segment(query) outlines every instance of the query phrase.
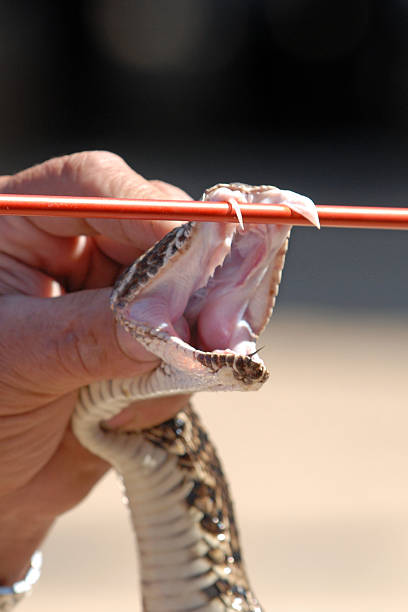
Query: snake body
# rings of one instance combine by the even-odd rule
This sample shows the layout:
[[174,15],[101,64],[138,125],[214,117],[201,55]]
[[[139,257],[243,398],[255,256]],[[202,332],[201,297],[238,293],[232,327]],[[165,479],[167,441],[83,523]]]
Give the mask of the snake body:
[[[268,379],[268,372],[256,350],[256,338],[269,319],[278,290],[290,228],[276,225],[252,225],[239,229],[235,223],[190,223],[174,229],[128,268],[118,280],[112,292],[111,305],[116,319],[142,344],[161,359],[161,365],[153,372],[131,379],[110,380],[92,384],[81,390],[72,427],[83,445],[112,464],[122,477],[139,550],[143,606],[144,612],[240,612],[262,612],[261,607],[250,587],[242,558],[231,498],[220,461],[204,427],[190,405],[168,421],[150,429],[132,433],[105,432],[99,424],[136,400],[203,390],[256,390]],[[313,203],[307,198],[269,186],[255,187],[235,183],[217,185],[204,193],[203,200],[228,200],[234,208],[241,202],[283,203],[319,224]]]

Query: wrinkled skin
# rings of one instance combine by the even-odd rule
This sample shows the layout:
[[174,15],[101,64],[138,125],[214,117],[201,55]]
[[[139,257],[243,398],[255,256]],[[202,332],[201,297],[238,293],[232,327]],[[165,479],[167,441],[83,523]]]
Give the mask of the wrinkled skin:
[[[84,449],[73,436],[69,424],[76,400],[78,388],[95,380],[138,375],[155,367],[158,360],[139,345],[114,323],[109,307],[109,290],[119,271],[170,230],[175,225],[165,221],[144,221],[2,216],[0,220],[0,309],[2,324],[0,330],[0,551],[0,584],[10,584],[24,575],[32,553],[40,544],[56,517],[78,503],[108,468],[107,464]],[[13,176],[0,176],[0,193],[100,196],[169,199],[187,199],[187,195],[176,187],[157,181],[148,181],[136,173],[118,156],[104,152],[87,152],[50,160]],[[147,427],[165,420],[177,412],[185,403],[185,398],[178,396],[138,403],[113,423],[135,428]]]

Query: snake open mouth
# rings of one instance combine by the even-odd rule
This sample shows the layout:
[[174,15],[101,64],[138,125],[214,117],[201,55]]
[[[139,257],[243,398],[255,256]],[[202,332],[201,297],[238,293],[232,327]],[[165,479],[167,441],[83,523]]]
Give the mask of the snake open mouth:
[[[188,344],[194,349],[207,352],[220,351],[249,355],[256,351],[256,339],[268,319],[277,291],[285,252],[284,243],[288,231],[287,227],[248,225],[243,232],[236,224],[207,223],[203,224],[187,224],[173,231],[160,242],[163,265],[158,266],[158,252],[148,252],[138,263],[138,286],[133,293],[128,286],[126,290],[129,297],[123,305],[118,304],[119,296],[115,296],[115,304],[135,326],[166,333],[170,339],[178,339]],[[162,256],[173,241],[179,244],[173,255]]]
[[[289,231],[289,226],[266,224],[248,224],[243,228],[234,223],[187,223],[169,233],[125,272],[117,290],[112,293],[112,305],[124,320],[131,321],[133,327],[165,334],[170,341],[186,343],[191,349],[206,352],[225,352],[250,357],[256,350],[256,340],[269,318],[278,290]],[[319,224],[314,205],[308,198],[267,186],[252,188],[237,183],[235,191],[230,185],[225,195],[222,184],[205,195],[206,199],[226,199],[244,202],[283,203]]]
[[[268,232],[267,226],[248,225],[243,232],[237,225],[232,225],[211,228],[210,232],[215,235],[217,243],[222,243],[216,234],[225,233],[220,260],[214,261],[215,267],[204,270],[204,277],[200,287],[191,293],[181,317],[175,322],[174,327],[183,339],[199,350],[231,352],[248,356],[256,351],[256,339],[268,319],[274,298],[277,292],[278,279],[283,262],[282,257],[277,271],[271,278],[266,279],[270,264],[276,259],[277,252],[282,246],[282,242],[287,232],[287,228],[277,232]],[[199,268],[203,263],[196,260],[195,265]],[[262,286],[264,280],[269,287]],[[204,232],[208,235],[208,229],[204,228]]]

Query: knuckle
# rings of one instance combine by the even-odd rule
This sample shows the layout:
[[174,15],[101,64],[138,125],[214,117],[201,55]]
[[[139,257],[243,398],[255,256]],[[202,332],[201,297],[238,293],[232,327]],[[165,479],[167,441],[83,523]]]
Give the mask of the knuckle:
[[153,186],[154,189],[163,194],[168,192],[170,185],[164,181],[157,179],[152,179],[148,182]]
[[75,153],[61,158],[62,165],[61,170],[62,177],[69,182],[76,183],[87,186],[91,178],[92,181],[102,173],[109,171],[121,169],[126,165],[125,161],[118,155],[109,151],[100,151],[94,150]]
[[155,189],[162,197],[164,196],[170,199],[181,200],[187,200],[191,197],[182,189],[176,186],[161,180],[154,179],[149,181],[151,185],[153,185]]
[[59,336],[56,340],[57,345],[56,350],[58,356],[58,360],[63,370],[68,376],[70,380],[83,384],[84,381],[89,382],[100,376],[102,371],[106,368],[108,357],[107,351],[99,335],[90,327],[79,326],[75,324],[67,327]]

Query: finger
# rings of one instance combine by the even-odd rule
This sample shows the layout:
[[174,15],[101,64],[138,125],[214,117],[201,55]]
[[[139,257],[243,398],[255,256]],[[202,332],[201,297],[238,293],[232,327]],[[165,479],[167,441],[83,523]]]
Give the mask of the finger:
[[[57,440],[57,444],[51,444],[39,463],[43,466],[36,474],[24,462],[24,475],[13,479],[13,503],[18,505],[23,504],[26,511],[31,510],[33,516],[57,516],[77,505],[110,467],[106,462],[93,454],[83,447],[73,433],[69,426],[63,435],[58,429],[54,434],[53,440]],[[132,419],[123,420],[124,424],[120,429],[124,431],[132,431],[146,429],[165,421],[173,416],[186,405],[187,397],[174,396],[155,400],[140,401],[130,408],[128,414],[133,413]],[[72,411],[73,403],[67,396],[48,408],[52,408],[68,422]],[[44,438],[40,425],[33,432],[37,438]],[[21,456],[11,456],[15,464],[21,464]],[[29,447],[33,446],[33,442],[29,438],[24,441]],[[56,429],[55,425],[51,432],[48,426],[48,437]],[[0,457],[4,459],[5,453],[0,449]],[[53,496],[49,495],[51,485]],[[38,460],[34,465],[38,467]]]
[[63,294],[63,287],[56,280],[36,269],[29,267],[10,257],[0,253],[0,294],[3,295],[19,294],[46,297],[56,297]]
[[112,418],[104,422],[104,428],[109,430],[128,431],[139,431],[159,424],[171,418],[188,404],[190,395],[175,395],[156,398],[134,403],[123,410]]
[[[0,218],[0,249],[4,259],[10,260],[8,266],[1,269],[0,280],[7,270],[9,275],[15,275],[15,286],[23,284],[28,274],[36,270],[57,280],[70,289],[81,285],[88,275],[95,246],[92,239],[84,236],[74,237],[56,237],[32,224],[27,217],[10,217]],[[22,267],[26,267],[26,274],[21,279]],[[100,270],[104,270],[103,265]]]
[[[103,253],[93,238],[82,236],[75,238],[61,238],[55,237],[35,227],[27,228],[27,219],[21,219],[22,223],[20,228],[14,228],[16,231],[8,231],[0,222],[0,294],[19,293],[41,297],[53,297],[65,292],[111,286],[115,281],[122,265]],[[130,253],[123,253],[124,258]]]
[[[88,492],[93,485],[106,471],[108,464],[91,453],[84,448],[69,428],[53,459],[47,465],[47,472],[45,481],[51,479],[60,482],[57,486],[60,493],[56,497],[63,506],[58,508],[58,513],[65,511],[80,501]],[[189,400],[189,396],[181,395],[139,401],[130,406],[108,422],[103,424],[103,428],[110,430],[133,432],[147,429],[164,422],[172,417],[186,406]]]
[[15,295],[0,298],[0,315],[2,322],[0,329],[0,344],[7,349],[0,352],[0,366],[2,373],[0,392],[4,411],[29,410],[33,407],[43,404],[92,381],[114,378],[123,378],[142,374],[157,366],[158,360],[115,323],[109,308],[109,288],[74,293],[51,299],[44,299]]
[[[123,159],[113,153],[102,151],[90,151],[53,159],[10,177],[1,177],[0,182],[0,190],[6,193],[16,193],[81,196],[103,196],[123,198],[150,199],[190,199],[185,192],[175,187],[159,181],[148,181],[129,167]],[[114,240],[137,247],[144,250],[173,228],[177,223],[167,221],[55,218],[34,217],[30,219],[34,225],[54,235],[67,236],[103,234]]]
[[[163,221],[147,221],[57,218],[29,217],[0,217],[0,242],[2,252],[47,274],[59,281],[68,291],[83,287],[90,288],[111,284],[118,273],[118,265],[129,264],[149,246],[173,227],[174,223]],[[54,159],[24,171],[12,177],[0,177],[0,190],[7,192],[113,196],[124,197],[187,198],[186,194],[172,185],[158,181],[148,181],[136,173],[119,157],[111,153],[93,151]],[[103,234],[87,240],[83,234],[93,235],[99,232]]]
[[[14,494],[15,501],[19,502],[20,496],[25,508],[31,508],[33,516],[48,516],[55,517],[69,510],[78,504],[89,492],[96,483],[106,472],[110,467],[106,462],[91,453],[81,445],[72,432],[69,427],[57,448],[41,470],[22,488]],[[52,497],[49,492],[52,485]]]

